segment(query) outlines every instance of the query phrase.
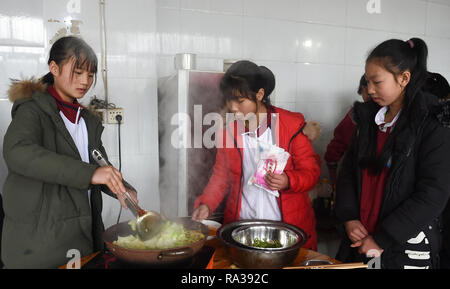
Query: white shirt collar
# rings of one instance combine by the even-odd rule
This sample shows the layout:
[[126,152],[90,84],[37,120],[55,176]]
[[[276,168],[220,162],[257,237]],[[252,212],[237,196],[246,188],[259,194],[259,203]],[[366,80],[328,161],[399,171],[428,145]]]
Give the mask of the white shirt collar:
[[375,122],[378,126],[379,128],[382,132],[386,132],[388,128],[394,126],[399,116],[400,116],[401,110],[400,110],[391,122],[387,123],[385,123],[385,116],[388,110],[388,106],[383,106],[378,112],[375,117]]

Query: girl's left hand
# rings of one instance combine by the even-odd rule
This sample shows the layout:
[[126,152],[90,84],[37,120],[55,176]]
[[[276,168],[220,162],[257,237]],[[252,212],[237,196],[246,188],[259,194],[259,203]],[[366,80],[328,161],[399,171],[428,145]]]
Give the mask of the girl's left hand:
[[[352,244],[351,247],[359,247],[358,252],[367,256],[368,257],[377,257],[383,253],[383,249],[380,247],[378,245],[375,241],[372,236],[369,235],[363,239]],[[372,256],[376,254],[378,254],[378,256]]]
[[283,173],[279,175],[271,172],[267,172],[264,178],[266,183],[270,190],[281,190],[285,189],[289,187],[289,179],[287,175],[283,172]]

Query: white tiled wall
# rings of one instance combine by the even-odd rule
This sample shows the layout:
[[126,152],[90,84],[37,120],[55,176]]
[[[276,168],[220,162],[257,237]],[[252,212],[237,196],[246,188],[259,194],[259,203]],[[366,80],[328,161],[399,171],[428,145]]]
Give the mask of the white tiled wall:
[[[223,59],[247,59],[268,67],[275,73],[277,80],[276,88],[272,95],[272,102],[276,105],[292,110],[302,112],[308,120],[319,120],[323,129],[322,137],[314,144],[316,151],[323,156],[326,146],[331,139],[334,128],[355,101],[360,99],[356,92],[360,78],[364,71],[365,59],[372,48],[382,41],[392,38],[407,39],[414,37],[421,37],[429,44],[429,70],[440,73],[450,80],[450,0],[380,0],[380,13],[369,14],[367,8],[368,2],[378,2],[365,0],[242,0],[225,1],[215,0],[183,1],[167,1],[161,0],[157,2],[157,30],[162,40],[158,57],[158,76],[173,74],[173,54],[181,52],[197,53],[197,68],[207,70],[223,70]],[[323,177],[327,176],[326,166],[323,166]]]
[[[156,72],[156,54],[159,44],[156,40],[156,2],[152,0],[106,0],[105,12],[106,16],[108,81],[109,101],[124,109],[124,123],[121,127],[122,171],[124,176],[138,191],[138,198],[143,208],[159,211],[157,123]],[[47,60],[50,46],[49,42],[59,29],[67,27],[64,22],[65,17],[83,21],[80,27],[81,35],[96,51],[99,62],[99,72],[101,67],[100,56],[100,28],[99,1],[91,0],[80,0],[80,13],[69,13],[67,9],[68,0],[1,0],[0,5],[0,21],[9,17],[19,17],[26,25],[28,19],[38,19],[40,24],[38,31],[43,31],[39,41],[18,41],[2,32],[7,28],[0,25],[0,98],[5,98],[9,83],[8,78],[39,77],[48,72]],[[118,167],[118,126],[105,124],[102,140],[113,164]],[[105,194],[103,215],[106,228],[115,223],[119,214],[119,203]],[[97,83],[82,100],[86,105],[94,94],[103,99],[105,94],[101,73],[97,73]],[[1,137],[10,120],[9,115],[1,115]],[[0,100],[1,113],[10,110],[11,104],[6,100]],[[122,211],[121,222],[131,218],[129,211]],[[0,171],[4,176],[4,167],[0,165]],[[58,22],[48,22],[49,18]],[[3,185],[3,175],[0,179]],[[25,31],[31,27],[24,27]]]
[[[223,70],[223,59],[250,59],[273,70],[277,78],[277,85],[272,97],[273,104],[295,111],[303,112],[308,120],[317,119],[323,127],[323,135],[315,145],[316,152],[323,154],[335,126],[358,97],[356,91],[359,79],[362,74],[367,53],[379,42],[394,37],[406,40],[413,36],[423,37],[429,46],[429,69],[450,78],[450,0],[380,0],[381,14],[369,14],[366,9],[368,0],[105,0],[106,8],[109,96],[110,101],[123,108],[125,115],[122,130],[122,169],[125,176],[139,190],[141,206],[159,211],[157,123],[157,78],[173,74],[173,55],[180,52],[197,53],[197,68],[205,70]],[[67,12],[67,0],[1,0],[0,5],[0,98],[5,98],[9,78],[40,76],[46,73],[49,41],[58,30],[65,27],[64,19],[69,16],[83,22],[80,26],[81,34],[100,56],[100,37],[99,4],[94,0],[80,0],[81,13]],[[117,126],[106,125],[103,141],[114,164],[118,164]],[[115,222],[118,214],[118,203],[106,197],[104,215],[106,227]],[[24,27],[21,31],[35,31],[32,33],[12,36],[4,21],[9,21],[13,18]],[[86,96],[87,101],[94,94],[101,98],[104,96],[103,82],[99,73],[97,85]],[[3,99],[0,104],[6,112],[11,105]],[[1,116],[2,129],[8,120]]]

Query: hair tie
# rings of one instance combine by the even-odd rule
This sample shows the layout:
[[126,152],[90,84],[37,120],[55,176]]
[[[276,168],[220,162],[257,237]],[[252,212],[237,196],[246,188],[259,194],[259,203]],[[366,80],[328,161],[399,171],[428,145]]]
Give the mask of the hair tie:
[[411,48],[414,48],[414,43],[411,39],[407,41]]

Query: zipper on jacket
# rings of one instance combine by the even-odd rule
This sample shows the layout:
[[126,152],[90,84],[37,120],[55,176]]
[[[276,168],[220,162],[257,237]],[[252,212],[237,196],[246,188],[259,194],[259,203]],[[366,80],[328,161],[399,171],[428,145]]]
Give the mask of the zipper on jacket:
[[[288,149],[287,151],[289,152],[291,144],[294,138],[300,134],[302,132],[306,125],[306,122],[291,138],[288,145]],[[295,169],[295,165],[292,158],[291,157],[291,161],[294,169]]]
[[392,192],[396,186],[397,188],[400,180],[399,173],[401,170],[405,165],[407,159],[408,159],[412,152],[413,148],[414,147],[418,136],[421,135],[424,127],[424,123],[428,115],[428,113],[427,112],[421,124],[417,133],[409,147],[406,153],[406,154],[401,155],[404,156],[399,160],[399,164],[396,169],[392,173],[392,181],[389,186],[384,195],[382,204],[380,208],[379,217],[383,217],[383,210],[385,206],[385,203],[388,198],[392,193]]

